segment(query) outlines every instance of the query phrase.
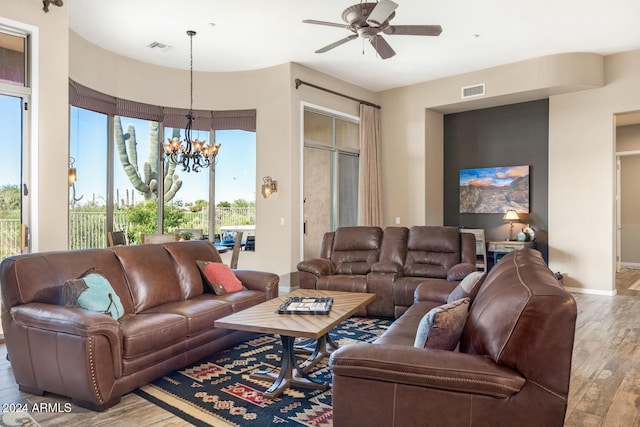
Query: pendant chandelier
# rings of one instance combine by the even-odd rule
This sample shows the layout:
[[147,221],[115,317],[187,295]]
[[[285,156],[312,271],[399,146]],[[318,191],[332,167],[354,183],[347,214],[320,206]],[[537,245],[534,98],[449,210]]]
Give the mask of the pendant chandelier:
[[184,147],[181,140],[177,137],[168,140],[168,143],[164,145],[165,154],[173,164],[181,165],[184,172],[199,172],[201,168],[208,168],[212,163],[214,164],[221,145],[208,145],[203,141],[197,139],[192,139],[191,134],[194,119],[193,108],[193,38],[197,32],[188,29],[187,34],[190,38],[190,106],[188,114],[186,115],[187,121],[185,129]]

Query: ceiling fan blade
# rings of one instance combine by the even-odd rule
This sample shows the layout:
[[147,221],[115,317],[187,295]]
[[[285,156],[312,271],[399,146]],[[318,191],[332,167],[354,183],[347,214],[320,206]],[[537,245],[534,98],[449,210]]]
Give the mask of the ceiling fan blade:
[[315,51],[315,53],[324,53],[349,41],[358,38],[358,34],[352,34],[342,39],[328,45],[322,48]]
[[395,55],[395,52],[388,43],[382,36],[377,35],[377,36],[371,38],[370,41],[371,44],[382,59],[387,59]]
[[384,29],[383,32],[388,35],[405,35],[428,36],[439,36],[442,31],[442,27],[439,25],[396,25],[394,26],[389,26]]
[[329,22],[316,20],[307,19],[302,21],[304,23],[314,24],[319,25],[336,27],[345,29],[349,29],[349,26],[344,24],[336,23]]
[[379,26],[387,20],[395,10],[398,6],[398,4],[390,0],[380,0],[369,15],[365,21],[370,25],[375,26]]

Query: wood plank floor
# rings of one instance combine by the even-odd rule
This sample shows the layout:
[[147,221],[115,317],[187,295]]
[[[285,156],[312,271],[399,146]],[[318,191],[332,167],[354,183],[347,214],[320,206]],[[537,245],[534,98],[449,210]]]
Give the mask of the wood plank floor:
[[[603,427],[640,426],[640,290],[629,290],[629,286],[640,280],[640,270],[623,270],[616,278],[618,294],[614,297],[574,294],[578,308],[578,317],[574,350],[570,393],[565,427]],[[70,413],[31,412],[31,416],[43,427],[54,426],[84,427],[88,425],[116,427],[151,426],[175,427],[191,425],[133,394],[123,396],[121,403],[101,414],[73,406]],[[13,402],[43,403],[58,403],[62,406],[68,399],[48,394],[40,397],[19,392],[14,380],[10,364],[6,359],[6,345],[0,344],[0,405]]]

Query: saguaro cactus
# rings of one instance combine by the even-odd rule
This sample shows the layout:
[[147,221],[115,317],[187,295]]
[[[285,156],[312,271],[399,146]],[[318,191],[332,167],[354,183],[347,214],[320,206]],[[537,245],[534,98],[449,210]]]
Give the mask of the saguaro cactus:
[[[138,167],[137,144],[135,132],[135,128],[131,123],[127,127],[127,133],[123,132],[120,116],[116,116],[114,120],[115,147],[124,171],[134,188],[142,194],[146,200],[157,198],[159,153],[158,122],[150,121],[150,147],[148,161],[144,162],[142,173]],[[163,181],[164,185],[164,203],[171,201],[183,184],[175,172],[176,165],[171,162],[165,162]]]

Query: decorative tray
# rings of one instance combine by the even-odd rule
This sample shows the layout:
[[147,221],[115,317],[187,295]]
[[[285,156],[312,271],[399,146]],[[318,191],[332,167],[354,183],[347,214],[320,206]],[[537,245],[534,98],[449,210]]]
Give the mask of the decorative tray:
[[301,297],[290,297],[278,308],[277,313],[282,314],[309,314],[318,315],[329,314],[333,300],[333,297],[307,297],[303,296]]

